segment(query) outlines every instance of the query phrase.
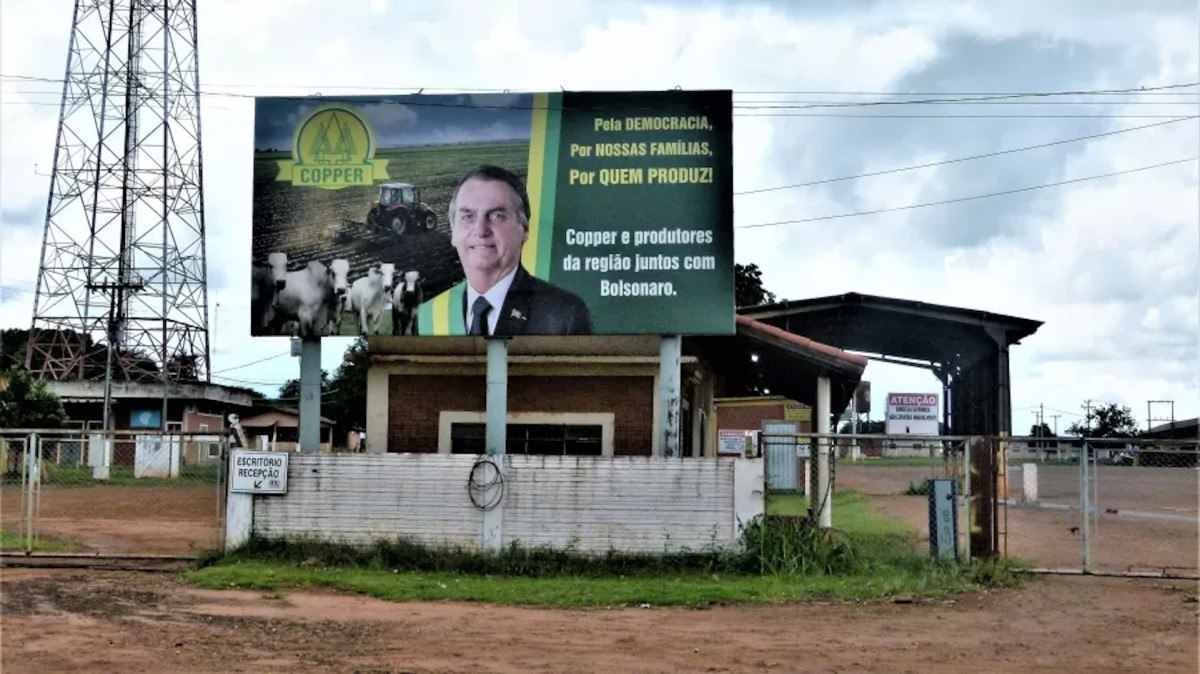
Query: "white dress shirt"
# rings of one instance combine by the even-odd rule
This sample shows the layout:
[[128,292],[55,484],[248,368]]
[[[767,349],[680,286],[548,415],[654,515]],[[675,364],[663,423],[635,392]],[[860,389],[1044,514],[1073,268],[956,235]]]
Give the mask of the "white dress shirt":
[[484,293],[476,292],[468,281],[466,285],[467,289],[467,298],[464,315],[464,324],[469,332],[471,325],[471,309],[476,299],[482,295],[491,306],[487,320],[488,324],[487,331],[488,336],[494,334],[507,293],[513,282],[517,268],[515,268]]

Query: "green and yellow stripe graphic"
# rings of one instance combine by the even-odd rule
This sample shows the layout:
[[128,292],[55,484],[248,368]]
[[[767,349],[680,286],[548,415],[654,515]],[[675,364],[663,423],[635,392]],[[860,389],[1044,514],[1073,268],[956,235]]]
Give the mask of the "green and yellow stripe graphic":
[[[531,130],[526,180],[531,209],[528,240],[522,252],[522,264],[532,275],[545,279],[549,278],[551,267],[551,250],[554,228],[555,196],[557,179],[562,107],[562,93],[539,93],[533,95]],[[420,335],[464,335],[465,331],[461,315],[465,282],[457,285],[426,302],[420,308],[418,318]]]

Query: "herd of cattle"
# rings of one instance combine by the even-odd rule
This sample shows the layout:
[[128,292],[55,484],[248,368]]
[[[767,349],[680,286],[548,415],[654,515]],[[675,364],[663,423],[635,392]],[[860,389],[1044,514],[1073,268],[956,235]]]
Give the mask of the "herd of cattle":
[[252,273],[252,334],[309,337],[337,335],[342,315],[348,313],[356,319],[360,335],[379,335],[384,313],[390,303],[393,335],[418,335],[417,311],[424,299],[422,278],[418,271],[403,271],[397,285],[395,263],[381,263],[371,266],[364,276],[349,283],[349,261],[342,258],[332,260],[328,265],[319,261],[311,261],[301,269],[288,271],[286,253],[276,252],[268,255],[268,266],[255,263]]

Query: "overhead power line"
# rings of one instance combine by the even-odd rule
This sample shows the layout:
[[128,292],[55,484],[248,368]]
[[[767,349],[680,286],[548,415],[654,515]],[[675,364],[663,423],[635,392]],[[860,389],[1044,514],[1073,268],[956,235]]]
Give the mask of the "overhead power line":
[[766,188],[761,188],[735,192],[737,196],[750,195],[797,188],[806,187],[922,169],[1021,152],[1105,137],[1172,124],[1198,118],[1194,115],[1162,122],[1158,122],[1100,133],[1048,142],[1039,144],[1007,149],[927,163],[872,172]]
[[[1144,95],[1148,93],[1172,91],[1200,86],[1200,81],[1145,87],[1080,90],[1005,92],[911,92],[811,91],[741,91],[734,94],[793,94],[905,96],[963,96],[958,98],[930,98],[908,101],[825,102],[769,105],[759,104],[734,104],[734,109],[800,109],[834,107],[867,107],[889,105],[978,102],[997,100],[1078,95]],[[337,85],[299,84],[294,87],[316,90],[334,89],[405,90],[414,92],[437,91],[472,93],[511,93],[510,89],[463,89],[391,85],[379,85],[368,87],[357,85]],[[33,82],[62,83],[64,79],[20,74],[0,74],[0,79],[6,79]],[[448,103],[434,102],[427,103],[405,102],[412,105],[427,105],[440,107],[493,108],[497,106],[468,103]],[[256,94],[225,91],[201,90],[200,95],[242,98],[257,98]],[[526,109],[528,106],[498,106],[512,109]],[[280,98],[307,98],[307,96],[280,96]]]
[[1200,82],[1186,82],[1142,87],[1078,90],[1074,91],[1060,90],[1044,90],[1040,91],[1020,90],[998,91],[920,91],[899,92],[895,91],[833,90],[735,90],[734,94],[749,95],[830,95],[863,96],[975,96],[983,97],[1006,96],[1096,95],[1161,95],[1163,91],[1197,87]]
[[1088,114],[1084,113],[1066,114],[982,114],[960,113],[934,114],[903,114],[881,113],[854,114],[846,113],[789,113],[785,112],[747,113],[736,113],[732,116],[743,118],[802,118],[806,117],[823,118],[897,119],[1142,119],[1173,118],[1178,115],[1166,114]]
[[[1095,94],[1102,95],[1140,93],[1148,89],[1118,89],[1112,90],[1068,91],[1046,92],[1030,92],[947,98],[925,98],[913,100],[890,101],[821,102],[811,103],[759,104],[755,105],[735,104],[734,108],[749,109],[799,109],[849,107],[863,107],[909,105],[991,102],[1011,99]],[[1200,83],[1186,83],[1152,88],[1156,90],[1193,87]]]
[[[731,116],[741,118],[798,118],[807,117],[830,118],[891,119],[1131,119],[1162,119],[1176,117],[1171,114],[927,114],[859,114],[837,113],[795,113],[777,112],[743,113],[736,112]],[[477,109],[494,109],[535,110],[530,106],[477,106],[441,105],[405,101],[404,105],[439,107],[469,107]],[[0,101],[0,105],[7,106],[48,107],[59,108],[59,103],[31,101]],[[277,96],[274,98],[294,98],[298,100],[309,98],[301,96]],[[340,100],[335,96],[319,97],[327,101]],[[257,96],[238,96],[244,99],[253,99]]]
[[225,368],[213,371],[213,375],[240,369],[271,360],[287,356],[290,356],[290,352],[276,354],[238,365]]
[[288,382],[286,381],[268,381],[244,379],[235,377],[231,377],[214,373],[212,376],[213,378],[245,385],[268,386],[281,386]]
[[1026,192],[1094,180],[1145,171],[1195,161],[1200,157],[1190,157],[1131,169],[1043,184],[1002,191],[888,208],[852,212],[815,217],[737,226],[737,228],[746,229],[815,222],[909,210],[945,205]]

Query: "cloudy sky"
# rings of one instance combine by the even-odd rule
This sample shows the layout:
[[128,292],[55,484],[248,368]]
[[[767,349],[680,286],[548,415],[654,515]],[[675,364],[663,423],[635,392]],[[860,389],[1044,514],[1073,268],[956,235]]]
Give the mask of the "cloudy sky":
[[[256,95],[411,93],[412,89],[501,90],[727,88],[735,92],[735,191],[743,192],[903,168],[1143,126],[1197,114],[1200,87],[1177,88],[1136,95],[1067,95],[954,103],[840,105],[968,97],[999,92],[1076,92],[1187,84],[1199,81],[1195,2],[1098,0],[824,3],[550,2],[202,1],[199,10],[203,106],[209,268],[248,269],[253,102],[219,92]],[[852,291],[990,310],[1045,321],[1043,328],[1012,351],[1013,427],[1027,430],[1040,403],[1063,427],[1079,418],[1083,399],[1126,403],[1144,421],[1147,399],[1175,400],[1177,418],[1200,413],[1197,161],[1003,196],[844,218],[825,217],[943,201],[1121,172],[1196,157],[1200,141],[1195,118],[1098,138],[883,175],[742,195],[735,198],[736,259],[761,266],[768,289],[789,300]],[[0,245],[0,327],[29,327],[57,113],[55,86],[12,79],[13,75],[60,78],[65,61],[72,3],[68,0],[0,0]],[[298,362],[285,356],[240,369],[243,363],[287,352],[286,339],[248,339],[247,277],[210,271],[215,370],[224,383],[248,383],[267,392],[298,372]],[[887,391],[936,391],[936,381],[921,370],[870,364],[876,411]],[[347,341],[330,339],[323,350],[326,367],[334,368]]]

